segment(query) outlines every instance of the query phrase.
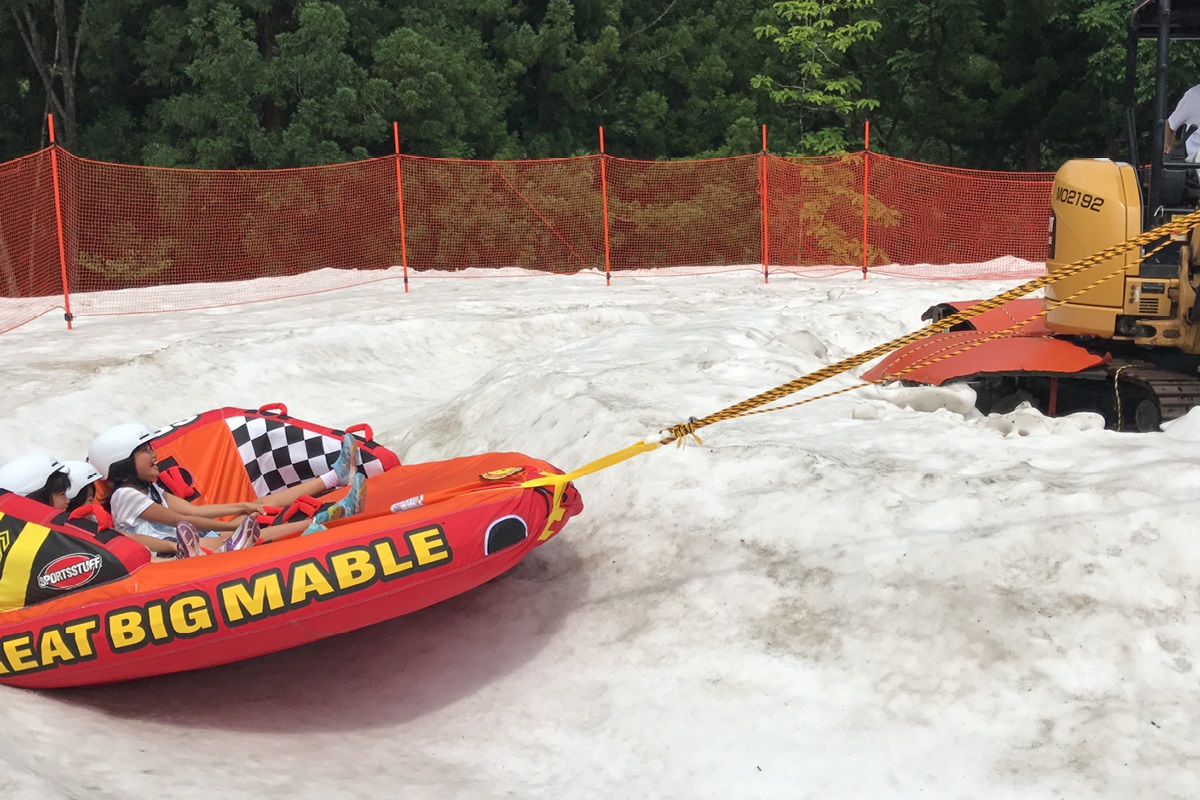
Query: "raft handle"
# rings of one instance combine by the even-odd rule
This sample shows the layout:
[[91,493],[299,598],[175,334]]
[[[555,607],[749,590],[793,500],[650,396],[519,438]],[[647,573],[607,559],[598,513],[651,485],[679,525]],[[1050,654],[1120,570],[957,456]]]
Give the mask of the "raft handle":
[[258,413],[267,414],[276,414],[282,417],[286,417],[288,412],[285,403],[269,403],[257,409]]
[[346,428],[346,433],[355,434],[361,432],[367,441],[374,441],[373,431],[369,424],[365,423],[360,423]]

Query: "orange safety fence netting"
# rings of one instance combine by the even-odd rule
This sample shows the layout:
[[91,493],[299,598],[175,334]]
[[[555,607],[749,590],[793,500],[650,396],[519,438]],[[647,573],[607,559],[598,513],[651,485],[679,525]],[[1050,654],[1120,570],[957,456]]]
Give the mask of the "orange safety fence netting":
[[[147,168],[89,161],[64,154],[60,161],[64,219],[69,221],[66,256],[73,314],[82,315],[193,308],[304,292],[294,282],[287,287],[242,287],[238,298],[215,294],[206,284],[301,275],[325,269],[361,271],[354,279],[338,275],[330,286],[360,282],[401,261],[394,161],[388,158],[324,167],[266,171],[209,171]],[[321,289],[328,280],[314,274],[310,290]],[[182,287],[166,293],[163,287]]]
[[[1041,173],[999,173],[952,168],[872,155],[870,161],[870,214],[878,220],[869,237],[872,250],[869,264],[873,272],[929,277],[964,278],[1013,277],[1013,260],[1036,262],[1037,270],[1024,272],[1026,277],[1033,277],[1046,257],[1052,175]],[[937,265],[961,265],[951,269],[938,269]]]
[[700,273],[749,268],[761,271],[761,215],[758,185],[759,156],[744,156],[731,158],[666,162],[636,161],[610,157],[607,163],[611,271],[616,278],[623,271],[652,269],[659,272]]
[[[151,168],[90,161],[56,147],[0,165],[0,332],[64,305],[63,274],[75,316],[188,309],[294,296],[384,279],[458,276],[491,277],[588,271],[617,278],[630,274],[693,274],[740,269],[815,275],[861,270],[933,278],[1024,277],[1039,270],[1045,255],[1051,174],[994,173],[935,166],[870,153],[791,159],[766,154],[655,163],[605,156],[498,162],[391,156],[332,166],[260,171],[211,171]],[[59,256],[53,160],[57,160],[64,257]]]
[[[768,158],[766,170],[770,271],[812,274],[828,274],[861,269],[863,248],[863,154],[852,156],[796,159]],[[890,218],[877,217],[873,223],[875,229]],[[877,215],[879,210],[873,202],[869,207]]]
[[0,165],[0,332],[9,330],[55,308],[63,308],[63,295],[52,179],[51,151],[47,149]]
[[453,275],[470,268],[490,270],[516,269],[568,273],[604,268],[603,219],[599,156],[521,161],[473,161],[401,156],[408,268],[429,277]]

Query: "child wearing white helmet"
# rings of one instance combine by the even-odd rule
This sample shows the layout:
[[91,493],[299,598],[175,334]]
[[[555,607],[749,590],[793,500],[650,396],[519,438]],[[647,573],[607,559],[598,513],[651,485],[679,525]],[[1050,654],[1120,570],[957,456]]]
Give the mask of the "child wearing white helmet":
[[[197,505],[160,489],[155,483],[159,474],[157,456],[152,443],[153,434],[145,425],[126,422],[98,435],[89,449],[88,462],[110,482],[113,491],[105,501],[112,515],[114,527],[158,553],[186,557],[202,555],[208,552],[201,545],[200,530],[216,534],[216,551],[243,549],[254,545],[260,538],[265,541],[289,534],[322,530],[326,521],[359,513],[365,500],[365,476],[355,472],[357,440],[347,433],[338,458],[329,473],[252,502]],[[307,521],[273,525],[260,530],[254,515],[262,513],[265,504],[287,506],[298,498],[351,484],[351,490],[343,500]],[[233,520],[217,519],[233,515]]]
[[68,470],[69,484],[66,492],[67,502],[66,510],[71,511],[83,506],[89,505],[94,502],[96,491],[95,482],[101,479],[100,473],[89,463],[85,461],[72,460],[64,462]]
[[51,456],[44,454],[30,454],[13,460],[0,467],[0,488],[56,508],[61,511],[67,508],[68,500],[67,495],[70,484],[67,466]]

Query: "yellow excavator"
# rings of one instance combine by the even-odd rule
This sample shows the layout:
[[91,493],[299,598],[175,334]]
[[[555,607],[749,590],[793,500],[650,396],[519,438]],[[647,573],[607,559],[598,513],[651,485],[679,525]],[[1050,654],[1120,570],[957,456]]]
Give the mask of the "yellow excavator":
[[[864,379],[940,385],[952,381],[966,381],[975,389],[977,406],[983,413],[1006,412],[1025,400],[1051,416],[1090,410],[1103,415],[1109,428],[1150,431],[1200,404],[1200,238],[1194,228],[1189,236],[1178,236],[1129,251],[1047,285],[1044,299],[1019,299],[896,351],[864,375]],[[1055,174],[1051,197],[1047,269],[1050,277],[1067,265],[1150,230],[1179,215],[1195,212],[1200,201],[1197,165],[1184,161],[1185,131],[1170,154],[1164,157],[1165,122],[1169,113],[1167,81],[1169,47],[1174,40],[1200,39],[1200,0],[1142,0],[1131,10],[1127,43],[1125,116],[1130,155],[1128,163],[1102,159],[1072,159]],[[1138,43],[1145,38],[1156,41],[1154,115],[1148,165],[1140,165],[1133,110]],[[953,302],[931,307],[922,318],[935,323],[975,303]],[[992,332],[1005,330],[1014,334],[995,339]]]

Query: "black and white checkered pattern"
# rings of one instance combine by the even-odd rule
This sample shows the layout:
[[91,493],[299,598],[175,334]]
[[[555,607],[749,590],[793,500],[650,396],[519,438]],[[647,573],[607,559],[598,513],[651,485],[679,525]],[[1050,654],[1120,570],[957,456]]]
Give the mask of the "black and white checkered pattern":
[[[260,417],[234,416],[225,419],[234,438],[239,453],[257,496],[261,497],[275,491],[295,485],[328,472],[337,458],[341,447],[341,439],[275,419]],[[379,459],[365,449],[360,448],[359,464],[368,477],[380,474],[385,470]]]

